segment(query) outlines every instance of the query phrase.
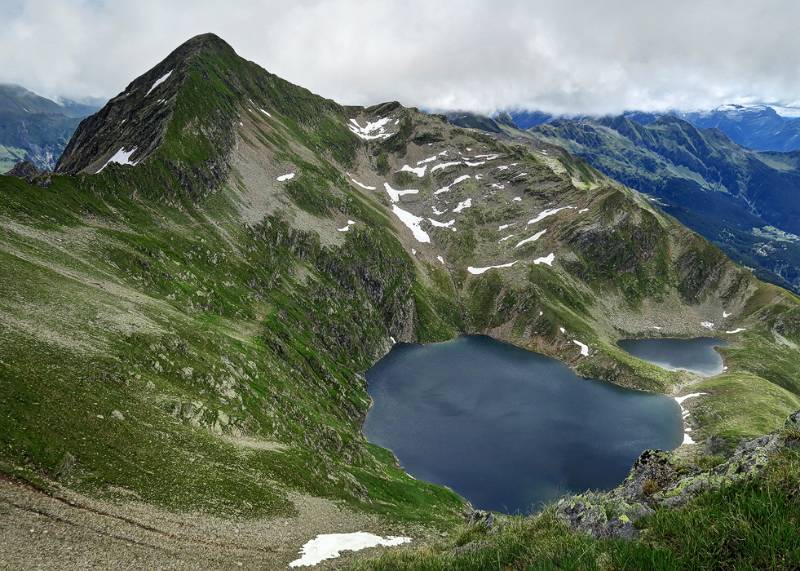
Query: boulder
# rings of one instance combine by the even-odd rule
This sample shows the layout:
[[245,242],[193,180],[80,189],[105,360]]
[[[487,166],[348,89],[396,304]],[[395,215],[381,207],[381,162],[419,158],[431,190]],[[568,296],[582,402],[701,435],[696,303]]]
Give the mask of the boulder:
[[800,431],[800,410],[793,413],[789,416],[785,422],[785,428]]

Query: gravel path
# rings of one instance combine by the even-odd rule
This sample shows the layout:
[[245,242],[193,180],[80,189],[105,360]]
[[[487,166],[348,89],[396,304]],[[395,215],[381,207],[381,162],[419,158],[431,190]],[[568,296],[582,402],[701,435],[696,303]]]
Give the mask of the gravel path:
[[[0,477],[0,569],[287,569],[289,562],[298,558],[300,546],[320,533],[367,531],[380,534],[409,534],[409,530],[388,525],[379,518],[342,508],[328,500],[295,494],[290,496],[300,514],[296,517],[253,520],[228,520],[204,514],[179,514],[138,503],[117,504],[90,498],[62,489],[52,496]],[[346,555],[339,559],[313,568],[329,569],[348,561],[350,557]]]

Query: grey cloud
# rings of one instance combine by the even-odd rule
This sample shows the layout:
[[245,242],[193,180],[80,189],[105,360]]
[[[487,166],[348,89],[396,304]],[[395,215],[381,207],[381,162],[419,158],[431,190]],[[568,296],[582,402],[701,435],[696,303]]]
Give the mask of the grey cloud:
[[346,104],[367,104],[396,99],[408,105],[440,110],[459,109],[486,112],[507,108],[532,108],[561,113],[610,113],[627,109],[706,108],[729,102],[773,101],[794,102],[800,99],[800,47],[796,25],[800,20],[800,4],[792,0],[740,1],[637,1],[523,0],[287,1],[193,1],[0,0],[6,21],[0,44],[5,61],[0,70],[0,81],[18,83],[47,95],[111,97],[188,37],[211,30],[225,39],[242,55],[289,80]]

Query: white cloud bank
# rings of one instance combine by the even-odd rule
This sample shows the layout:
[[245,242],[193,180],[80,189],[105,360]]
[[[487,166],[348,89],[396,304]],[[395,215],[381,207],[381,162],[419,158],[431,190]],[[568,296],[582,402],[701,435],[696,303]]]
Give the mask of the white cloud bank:
[[111,97],[191,35],[212,31],[227,40],[242,55],[285,78],[345,104],[367,104],[396,99],[405,104],[434,109],[466,109],[483,112],[504,108],[534,108],[559,113],[611,113],[626,109],[705,108],[728,102],[772,101],[795,104],[800,96],[800,36],[795,29],[800,17],[800,3],[790,0],[744,1],[740,0],[649,2],[630,0],[502,0],[410,0],[404,1],[240,0],[222,6],[213,0],[141,0],[134,2],[103,0],[2,0],[4,21],[0,49],[7,56],[0,68],[0,81],[18,83],[46,95]]

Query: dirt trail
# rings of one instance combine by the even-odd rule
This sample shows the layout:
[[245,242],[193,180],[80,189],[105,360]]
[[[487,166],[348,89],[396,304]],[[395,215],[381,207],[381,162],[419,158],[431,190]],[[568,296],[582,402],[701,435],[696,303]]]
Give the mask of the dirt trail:
[[[288,569],[289,562],[297,559],[300,546],[320,533],[367,531],[378,533],[407,532],[390,528],[378,518],[344,509],[327,500],[295,494],[290,496],[299,513],[298,517],[249,520],[228,520],[204,514],[171,513],[148,505],[133,503],[118,504],[90,498],[62,489],[51,496],[28,486],[0,478],[0,569]],[[329,569],[346,563],[352,556],[345,555],[339,559],[319,565],[312,569]]]

